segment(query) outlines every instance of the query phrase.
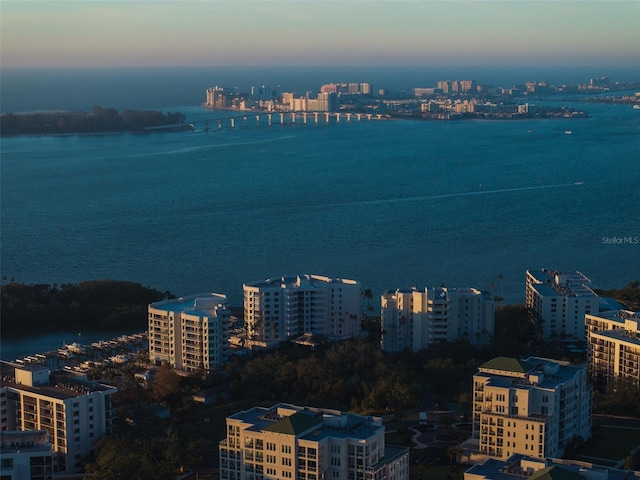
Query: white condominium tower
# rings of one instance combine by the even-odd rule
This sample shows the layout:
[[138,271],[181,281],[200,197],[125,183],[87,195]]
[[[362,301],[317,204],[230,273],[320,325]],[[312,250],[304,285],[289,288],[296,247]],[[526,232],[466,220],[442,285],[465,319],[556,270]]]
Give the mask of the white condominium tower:
[[221,294],[207,293],[175,299],[164,300],[150,304],[148,308],[150,361],[157,363],[168,363],[176,369],[193,372],[216,370],[226,364],[229,354],[230,311],[227,307],[227,297]]
[[329,409],[296,406],[282,403],[269,408],[255,407],[232,415],[226,419],[226,438],[219,443],[220,480],[281,480],[286,479],[309,480],[351,479],[356,480],[409,480],[409,448],[385,445],[385,428],[380,417],[362,416]]
[[600,299],[589,286],[591,282],[586,276],[579,272],[562,272],[543,269],[539,271],[526,271],[526,305],[532,313],[534,319],[540,326],[543,338],[547,339],[557,336],[567,336],[582,340],[586,340],[584,319],[586,314],[599,312]]
[[586,315],[585,321],[588,332],[588,359],[589,369],[595,382],[603,385],[615,379],[624,379],[628,380],[636,385],[640,385],[640,313],[626,310],[617,310],[603,313]]
[[53,448],[53,467],[56,472],[66,472],[70,473],[80,471],[87,457],[94,453],[94,443],[100,438],[113,432],[115,416],[115,408],[112,398],[117,391],[116,387],[86,380],[86,375],[65,371],[55,371],[50,373],[46,366],[32,364],[22,365],[0,362],[0,402],[2,409],[0,416],[0,429],[8,431],[45,431]]
[[361,286],[358,281],[306,274],[304,275],[276,277],[243,285],[244,297],[244,319],[247,332],[247,347],[252,348],[272,348],[284,341],[297,338],[305,334],[325,337],[329,340],[347,338],[359,335],[361,330]]
[[592,388],[587,382],[585,365],[573,365],[567,362],[534,357],[523,360],[506,357],[498,357],[480,366],[473,378],[473,440],[478,443],[479,455],[505,459],[517,454],[540,458],[563,456],[565,447],[575,438],[580,437],[585,440],[591,438]]
[[494,302],[488,293],[471,288],[426,287],[423,291],[415,288],[409,289],[390,291],[383,294],[381,300],[381,346],[384,351],[395,352],[407,349],[417,351],[437,342],[465,339],[475,345],[483,345],[488,343],[494,334]]

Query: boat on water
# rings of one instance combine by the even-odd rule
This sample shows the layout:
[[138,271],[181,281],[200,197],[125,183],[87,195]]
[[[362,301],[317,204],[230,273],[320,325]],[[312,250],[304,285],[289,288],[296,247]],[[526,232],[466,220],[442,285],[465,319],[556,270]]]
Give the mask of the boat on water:
[[64,359],[71,359],[75,358],[75,356],[72,352],[65,348],[61,348],[57,350],[58,357]]
[[75,354],[82,354],[86,353],[87,349],[87,347],[77,342],[73,342],[73,343],[64,345],[64,349],[65,349]]
[[565,133],[567,135],[571,135],[572,133],[572,131],[570,130],[565,130],[564,134]]

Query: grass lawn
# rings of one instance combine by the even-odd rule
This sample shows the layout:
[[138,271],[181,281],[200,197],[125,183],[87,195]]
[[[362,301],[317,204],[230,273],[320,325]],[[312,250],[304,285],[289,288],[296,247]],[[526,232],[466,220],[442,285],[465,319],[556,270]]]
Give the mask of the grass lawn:
[[602,458],[611,460],[615,462],[622,459],[636,447],[640,442],[640,428],[630,428],[602,425],[594,430],[594,434],[592,439],[586,447],[580,449],[578,456],[582,455],[590,457]]
[[410,447],[414,446],[412,438],[415,433],[411,430],[404,428],[402,428],[395,431],[390,432],[385,434],[385,443],[390,444]]
[[461,466],[457,466],[453,468],[449,465],[438,465],[434,466],[416,465],[411,465],[409,479],[412,480],[420,480],[424,479],[433,480],[462,480],[464,471],[469,467]]

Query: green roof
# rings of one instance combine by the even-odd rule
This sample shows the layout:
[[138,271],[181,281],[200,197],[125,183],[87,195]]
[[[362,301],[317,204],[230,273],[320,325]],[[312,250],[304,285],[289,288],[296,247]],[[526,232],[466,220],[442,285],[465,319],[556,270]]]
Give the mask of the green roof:
[[560,467],[556,466],[551,466],[537,471],[532,474],[529,478],[529,480],[582,480],[586,477],[578,473],[564,469]]
[[264,429],[266,431],[291,435],[298,435],[322,423],[322,420],[310,415],[301,412],[297,412],[289,416]]
[[480,368],[497,370],[501,370],[519,373],[524,373],[528,372],[534,368],[534,365],[525,361],[521,360],[511,357],[497,357],[480,366]]

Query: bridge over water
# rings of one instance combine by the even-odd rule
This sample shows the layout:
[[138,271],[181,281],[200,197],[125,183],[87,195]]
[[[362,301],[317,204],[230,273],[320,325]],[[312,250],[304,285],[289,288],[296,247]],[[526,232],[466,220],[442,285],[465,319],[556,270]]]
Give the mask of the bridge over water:
[[258,113],[252,112],[235,115],[224,118],[217,118],[209,120],[204,119],[205,129],[217,129],[242,127],[245,128],[252,126],[259,127],[263,125],[267,126],[280,125],[303,125],[309,123],[317,124],[324,123],[324,124],[356,121],[386,120],[390,117],[382,114],[360,113],[328,112],[294,112]]

